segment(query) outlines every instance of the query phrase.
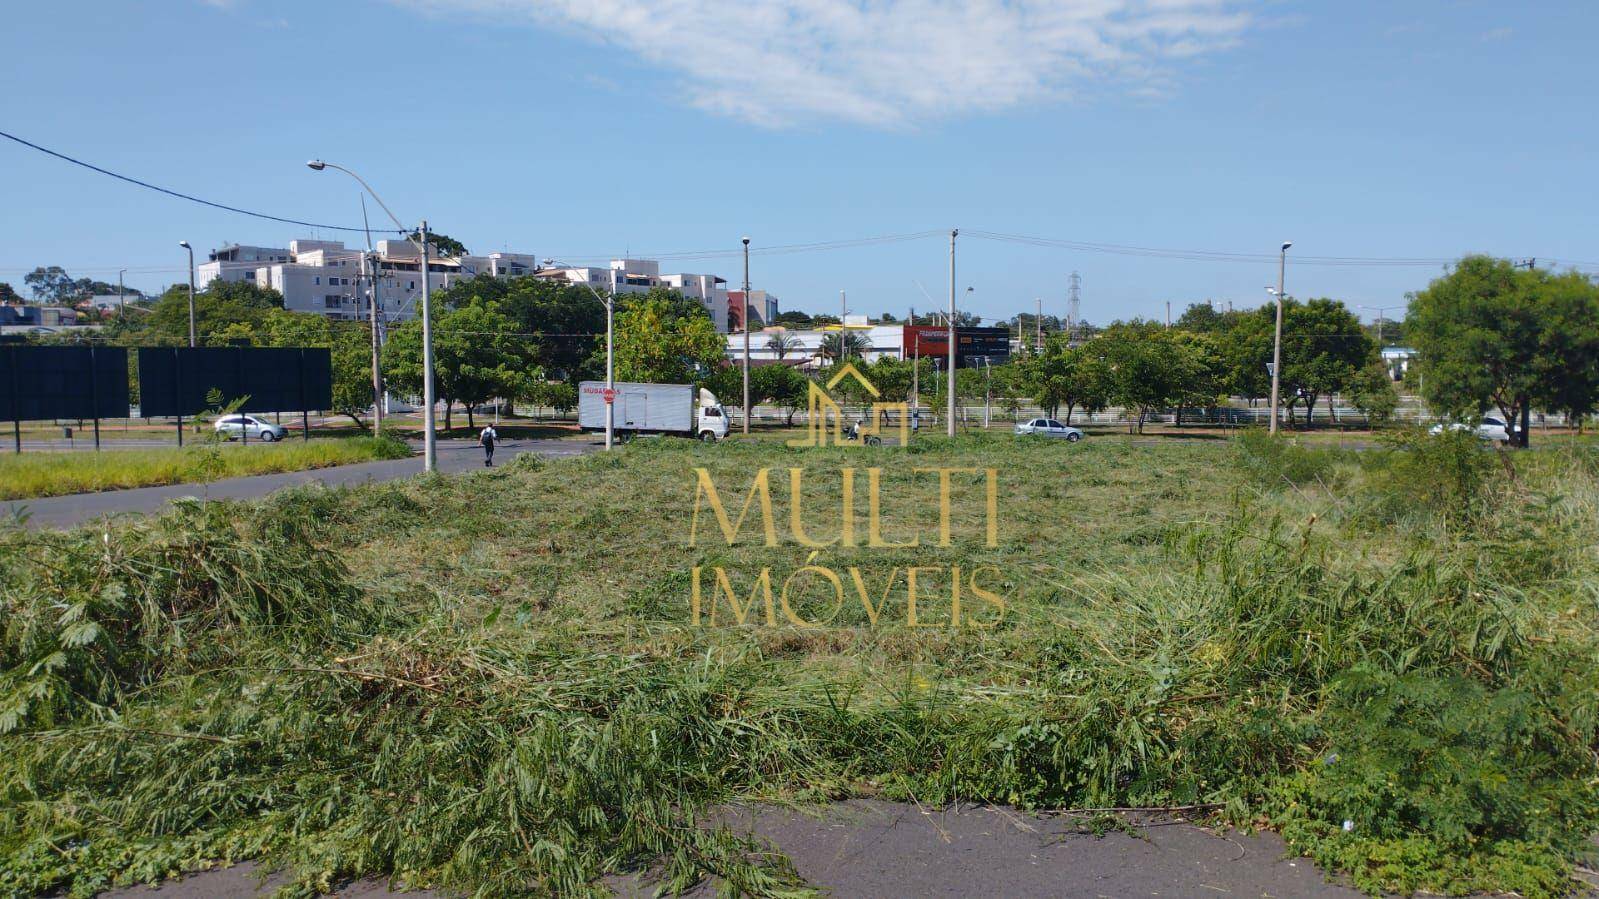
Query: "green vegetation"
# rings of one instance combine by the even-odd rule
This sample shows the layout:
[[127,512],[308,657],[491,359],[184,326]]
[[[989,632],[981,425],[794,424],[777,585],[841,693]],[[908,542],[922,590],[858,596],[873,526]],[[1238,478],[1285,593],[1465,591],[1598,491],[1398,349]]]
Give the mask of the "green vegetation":
[[[1503,455],[1454,434],[1357,454],[1268,441],[1142,444],[1107,437],[1073,445],[981,437],[921,440],[909,450],[793,449],[774,441],[640,442],[619,453],[549,463],[529,457],[479,475],[283,493],[260,505],[190,503],[169,516],[89,533],[0,535],[0,893],[58,890],[75,896],[220,860],[254,857],[289,866],[309,891],[364,873],[494,895],[595,890],[600,875],[652,863],[672,887],[714,874],[736,889],[769,894],[794,883],[782,862],[730,832],[689,826],[720,802],[875,796],[932,803],[974,800],[1056,807],[1197,806],[1223,820],[1279,827],[1294,846],[1372,889],[1565,893],[1570,867],[1599,825],[1599,612],[1592,599],[1599,580],[1599,462],[1589,449]],[[729,547],[713,524],[689,547],[697,465],[736,503],[760,467],[774,468],[773,497],[786,532],[789,468],[805,469],[804,528],[818,540],[837,533],[839,466],[882,464],[886,539],[923,538],[919,549],[825,548],[814,562],[841,573],[854,564],[874,590],[900,572],[876,623],[854,603],[821,627],[730,625],[691,625],[691,567],[723,567],[742,598],[764,566],[780,582],[815,551],[760,545],[758,525]],[[991,627],[908,626],[903,581],[911,564],[927,566],[922,623],[948,621],[948,566],[989,566],[1008,612]],[[982,545],[981,475],[954,476],[953,545],[936,546],[938,479],[911,467],[988,466],[1000,471],[998,546]]]
[[201,445],[184,448],[87,452],[6,454],[0,457],[0,499],[11,500],[140,487],[208,481],[226,477],[304,470],[368,461],[409,457],[411,451],[404,443],[388,438],[356,437],[242,446]]

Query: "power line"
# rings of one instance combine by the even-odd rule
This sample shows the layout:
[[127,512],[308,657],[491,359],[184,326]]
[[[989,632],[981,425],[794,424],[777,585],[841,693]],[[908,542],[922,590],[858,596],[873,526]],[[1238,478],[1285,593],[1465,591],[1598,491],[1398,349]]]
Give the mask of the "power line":
[[[329,225],[291,219],[253,211],[214,202],[156,185],[100,167],[33,143],[15,135],[0,131],[0,136],[37,151],[87,169],[134,185],[199,204],[222,210],[275,222],[336,231],[365,232],[367,228]],[[393,233],[408,233],[401,230]]]
[[[1278,261],[1277,253],[1245,253],[1149,247],[1068,240],[998,232],[972,230],[964,233],[987,240],[1070,250],[1151,258],[1165,258],[1191,261],[1261,263]],[[1297,265],[1360,267],[1419,267],[1447,265],[1459,260],[1453,257],[1354,257],[1295,255],[1291,260]],[[1599,263],[1574,260],[1548,259],[1549,263],[1585,267],[1599,267]]]

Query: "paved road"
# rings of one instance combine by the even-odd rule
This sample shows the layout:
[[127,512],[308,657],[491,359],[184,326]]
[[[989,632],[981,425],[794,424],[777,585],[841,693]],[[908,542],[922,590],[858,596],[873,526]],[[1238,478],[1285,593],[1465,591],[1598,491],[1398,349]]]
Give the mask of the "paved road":
[[[852,802],[828,806],[819,817],[768,808],[730,816],[730,824],[766,837],[789,856],[804,879],[835,897],[1143,897],[1268,896],[1307,899],[1356,899],[1361,893],[1327,881],[1309,861],[1285,858],[1283,844],[1272,834],[1217,834],[1187,825],[1154,826],[1141,830],[1138,837],[1115,831],[1102,837],[1079,833],[1066,818],[1022,814],[989,806],[941,810],[882,802]],[[250,866],[240,866],[150,888],[140,887],[101,894],[108,899],[242,899],[266,896],[283,878],[270,878],[262,889]],[[397,896],[377,880],[348,885],[338,896],[366,899]],[[613,878],[608,885],[618,896],[643,897],[652,891],[646,880],[637,876]],[[712,885],[704,884],[689,895],[714,896]],[[440,892],[407,894],[440,898]]]
[[[409,459],[363,463],[313,470],[225,479],[207,485],[184,484],[24,500],[0,502],[0,517],[26,513],[30,528],[67,528],[109,516],[160,512],[172,499],[199,496],[215,499],[247,499],[261,497],[285,487],[315,482],[335,486],[390,480],[419,474],[422,466],[420,456]],[[495,461],[502,464],[520,454],[530,452],[552,457],[579,455],[600,448],[600,442],[587,438],[508,441],[499,445]],[[440,441],[437,466],[443,474],[482,469],[483,456],[475,441]]]

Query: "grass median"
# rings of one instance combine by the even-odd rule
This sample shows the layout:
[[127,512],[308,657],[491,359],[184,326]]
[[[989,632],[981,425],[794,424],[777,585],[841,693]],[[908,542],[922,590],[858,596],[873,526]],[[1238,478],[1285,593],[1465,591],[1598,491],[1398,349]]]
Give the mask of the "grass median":
[[1097,827],[1104,809],[1142,807],[1283,831],[1293,847],[1372,890],[1564,895],[1599,823],[1599,557],[1599,459],[1590,451],[1500,454],[1469,437],[1412,435],[1361,453],[1251,435],[1231,442],[1021,441],[1000,435],[920,439],[912,447],[793,448],[769,441],[639,441],[616,452],[550,462],[529,456],[475,475],[279,493],[269,504],[185,503],[168,515],[75,534],[0,534],[0,894],[78,894],[236,858],[287,866],[307,892],[369,874],[478,895],[591,894],[609,873],[651,866],[672,888],[712,875],[744,894],[776,894],[801,886],[780,857],[734,832],[694,826],[724,802],[878,797],[931,804],[978,801],[1072,810]]
[[305,470],[369,461],[408,457],[411,449],[399,441],[361,437],[248,445],[200,445],[182,448],[88,452],[34,452],[0,455],[0,501],[183,483],[205,482],[229,477]]

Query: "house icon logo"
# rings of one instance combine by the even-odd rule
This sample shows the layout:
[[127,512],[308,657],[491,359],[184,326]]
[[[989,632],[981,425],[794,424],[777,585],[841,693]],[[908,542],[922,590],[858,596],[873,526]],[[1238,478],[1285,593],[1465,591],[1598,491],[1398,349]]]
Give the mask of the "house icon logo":
[[898,446],[907,446],[909,442],[909,408],[906,402],[879,402],[880,392],[851,362],[839,366],[824,388],[812,381],[808,388],[806,437],[788,440],[787,445],[793,447],[844,446],[851,445],[850,430],[844,411],[831,392],[847,378],[851,378],[874,400],[870,405],[870,414],[853,429],[859,437],[859,445],[878,445],[882,443],[883,423],[892,419],[897,420]]

